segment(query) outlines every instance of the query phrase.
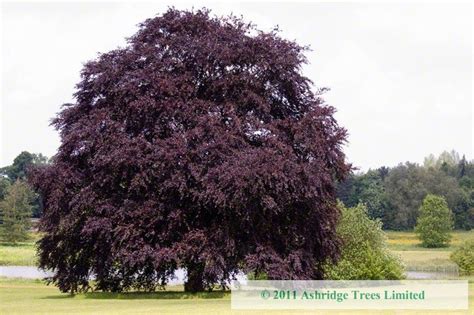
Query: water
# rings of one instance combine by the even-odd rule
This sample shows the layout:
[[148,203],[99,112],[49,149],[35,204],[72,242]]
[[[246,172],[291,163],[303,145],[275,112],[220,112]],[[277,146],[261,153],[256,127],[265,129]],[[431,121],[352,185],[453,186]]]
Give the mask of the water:
[[[33,266],[0,266],[0,277],[17,278],[42,279],[46,277],[50,277],[54,274],[50,271],[46,272],[37,268]],[[169,280],[168,283],[170,285],[175,285],[184,284],[186,277],[186,271],[183,269],[177,269],[174,274],[174,278]],[[237,275],[237,280],[242,283],[246,281],[247,278],[245,274],[241,273]]]
[[52,276],[52,272],[46,272],[35,267],[29,266],[0,266],[0,276],[4,277],[15,278],[20,278],[39,279],[47,277]]
[[408,280],[423,280],[444,279],[449,277],[449,274],[441,272],[431,272],[411,271],[407,271],[405,274]]

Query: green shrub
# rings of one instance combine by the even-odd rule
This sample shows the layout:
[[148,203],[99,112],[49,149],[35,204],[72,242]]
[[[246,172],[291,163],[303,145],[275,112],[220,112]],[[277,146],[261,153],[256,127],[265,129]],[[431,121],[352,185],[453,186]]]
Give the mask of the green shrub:
[[466,241],[458,248],[452,253],[450,257],[452,261],[458,265],[460,269],[460,273],[464,275],[474,275],[474,239]]
[[247,273],[247,279],[250,280],[268,280],[268,278],[267,274],[262,272],[263,273],[256,273],[252,271],[252,272]]
[[386,245],[386,238],[385,234],[382,230],[382,224],[380,220],[371,220],[368,215],[365,205],[360,204],[356,207],[352,208],[347,208],[340,204],[342,215],[337,228],[337,232],[343,242],[340,260],[336,264],[328,263],[325,269],[325,275],[326,279],[340,280],[381,280],[385,279],[392,280],[402,279],[404,276],[404,268],[399,258],[390,253]]
[[448,207],[446,200],[443,197],[429,194],[424,199],[419,211],[420,212],[415,229],[415,231],[418,235],[423,247],[428,247],[432,248],[437,247],[444,247],[448,245],[451,239],[451,232],[453,228],[453,216],[451,211]]

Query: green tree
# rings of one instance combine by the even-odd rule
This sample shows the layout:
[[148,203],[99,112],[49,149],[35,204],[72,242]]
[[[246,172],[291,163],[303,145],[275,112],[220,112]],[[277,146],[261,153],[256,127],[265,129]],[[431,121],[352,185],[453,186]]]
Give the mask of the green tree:
[[455,228],[461,228],[467,230],[474,228],[474,160],[469,161],[463,156],[458,166],[458,181],[460,188],[463,190],[464,196],[463,200],[452,210],[455,214]]
[[[30,153],[26,151],[23,151],[15,158],[12,165],[6,166],[0,169],[0,177],[9,182],[14,182],[19,179],[23,181],[26,177],[27,172],[31,166],[38,165],[44,165],[49,163],[49,159],[45,156],[41,154]],[[37,218],[41,216],[43,208],[41,198],[38,194],[35,193],[33,203],[33,217]],[[1,201],[2,185],[0,180],[0,199]]]
[[327,279],[342,280],[381,280],[383,279],[394,280],[403,278],[403,266],[399,259],[390,252],[386,245],[386,238],[385,234],[382,230],[382,225],[381,221],[377,219],[373,220],[368,216],[368,212],[366,206],[361,204],[353,208],[346,208],[344,205],[340,204],[342,215],[337,227],[337,233],[343,242],[340,260],[335,264],[331,263],[327,263],[325,276]]
[[401,164],[396,167],[392,168],[384,183],[388,201],[391,207],[390,211],[387,212],[384,217],[384,224],[390,228],[398,230],[411,229],[415,226],[419,208],[423,199],[429,192],[425,182],[425,170],[416,164],[412,163]]
[[474,239],[466,241],[458,248],[452,253],[450,257],[452,261],[453,261],[460,267],[461,274],[466,275],[474,275]]
[[342,202],[344,205],[348,206],[352,206],[354,205],[355,187],[356,178],[357,178],[355,174],[352,173],[348,175],[346,179],[342,181],[337,183],[337,196],[338,200]]
[[378,170],[369,170],[368,172],[357,178],[355,185],[355,191],[357,203],[354,206],[360,203],[364,203],[367,207],[369,217],[374,219],[375,218],[382,218],[386,207],[386,197],[384,188],[381,177]]
[[33,165],[47,164],[49,159],[40,153],[36,154],[25,151],[23,151],[15,158],[12,165],[4,167],[0,169],[0,174],[5,175],[13,182],[19,179],[25,179],[27,171],[30,166]]
[[463,228],[468,229],[466,218],[469,216],[469,195],[460,186],[456,177],[447,173],[439,168],[431,167],[426,168],[412,163],[401,164],[391,170],[384,183],[388,204],[386,214],[383,218],[384,222],[384,226],[393,229],[412,229],[416,224],[416,220],[418,216],[418,211],[424,198],[429,194],[438,195],[444,197],[447,202],[449,208],[453,210],[456,226],[456,228]]
[[424,159],[424,167],[429,168],[431,167],[436,168],[444,168],[442,167],[454,168],[458,165],[461,160],[460,155],[457,151],[453,150],[449,151],[451,152],[445,151],[444,151],[437,157],[436,157],[432,154],[431,154]]
[[[9,179],[0,175],[0,202],[3,200],[7,192],[8,187],[11,185]],[[0,215],[0,224],[2,224],[2,219]],[[1,213],[1,208],[0,211]]]
[[7,189],[7,193],[3,201],[0,202],[0,214],[2,221],[2,228],[3,238],[5,241],[14,243],[26,239],[28,230],[30,227],[30,220],[32,213],[32,208],[33,192],[25,182],[18,180]]
[[10,185],[10,181],[6,178],[0,175],[0,201],[4,199],[5,195],[6,195],[7,189]]
[[385,177],[387,176],[389,169],[385,167],[374,170],[370,170],[365,173],[359,174],[353,174],[338,185],[338,197],[347,207],[354,207],[361,203],[365,204],[368,210],[368,214],[370,218],[383,218],[388,207],[388,202],[383,183]]
[[450,210],[446,201],[443,197],[430,194],[425,197],[419,211],[420,214],[417,220],[417,224],[415,230],[424,247],[440,247],[447,246],[451,239],[451,232],[453,228],[453,216],[451,210]]

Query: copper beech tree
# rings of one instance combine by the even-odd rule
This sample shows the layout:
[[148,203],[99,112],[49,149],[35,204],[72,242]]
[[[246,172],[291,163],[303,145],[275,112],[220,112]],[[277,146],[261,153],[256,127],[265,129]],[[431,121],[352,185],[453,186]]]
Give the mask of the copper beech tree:
[[239,271],[265,273],[269,279],[321,279],[323,262],[337,259],[339,242],[334,231],[339,214],[336,203],[334,182],[343,178],[350,170],[341,147],[346,138],[346,130],[338,126],[333,116],[335,109],[325,104],[321,97],[322,89],[312,89],[312,82],[301,73],[306,48],[280,37],[277,30],[264,33],[237,17],[220,18],[212,16],[208,10],[188,11],[169,9],[166,14],[144,21],[125,47],[102,54],[84,66],[73,104],[66,104],[52,123],[60,131],[61,145],[51,165],[38,167],[30,174],[30,181],[43,197],[44,214],[41,220],[41,231],[45,233],[39,242],[39,267],[54,270],[53,282],[63,291],[75,292],[91,288],[90,279],[95,278],[94,289],[116,291],[134,289],[153,290],[167,283],[177,269],[187,270],[186,290],[195,291],[212,288],[215,284],[225,285]]

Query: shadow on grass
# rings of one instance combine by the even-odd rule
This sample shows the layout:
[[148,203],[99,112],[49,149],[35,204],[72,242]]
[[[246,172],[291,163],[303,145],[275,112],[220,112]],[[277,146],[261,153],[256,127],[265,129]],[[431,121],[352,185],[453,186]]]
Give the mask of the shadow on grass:
[[0,241],[0,246],[4,247],[23,248],[29,248],[34,247],[34,243],[30,242],[22,241],[16,242],[12,242]]
[[122,293],[100,292],[95,292],[81,293],[77,295],[65,294],[44,297],[44,299],[66,299],[73,298],[77,296],[82,296],[87,299],[118,299],[122,300],[143,299],[220,299],[230,295],[230,291],[223,291],[201,292],[193,293],[178,291],[159,291],[150,293],[142,292],[130,292]]
[[196,299],[194,298],[203,299],[213,299],[222,298],[231,293],[228,291],[223,291],[201,292],[194,293],[175,291],[159,291],[151,293],[137,292],[117,293],[103,292],[93,292],[84,294],[86,298],[97,299]]
[[59,299],[57,300],[66,299],[70,299],[75,297],[74,295],[66,294],[60,294],[62,295],[46,296],[41,298],[44,299],[55,299],[53,300]]
[[415,251],[434,252],[445,251],[449,251],[453,250],[457,248],[457,246],[453,245],[453,244],[440,247],[424,247],[421,243],[411,244],[403,244],[389,243],[388,246],[389,249],[395,251]]

